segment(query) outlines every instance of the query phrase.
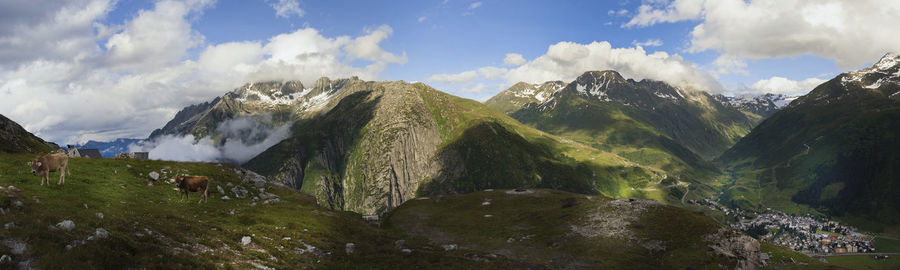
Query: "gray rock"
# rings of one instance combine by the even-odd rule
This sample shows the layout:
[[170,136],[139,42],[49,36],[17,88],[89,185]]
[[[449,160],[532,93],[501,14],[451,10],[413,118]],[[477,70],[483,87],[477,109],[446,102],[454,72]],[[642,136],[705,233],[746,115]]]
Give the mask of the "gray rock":
[[104,217],[104,214],[100,212],[96,213],[96,216],[101,219],[105,218]]
[[445,244],[447,245],[442,245],[442,248],[446,251],[452,251],[457,249],[459,247],[455,244]]
[[8,230],[12,228],[15,228],[15,224],[14,222],[11,222],[4,224],[4,228]]
[[245,236],[241,238],[241,244],[244,246],[251,244],[252,240],[253,239],[249,236]]
[[95,230],[94,237],[97,239],[103,239],[108,237],[109,236],[109,232],[106,230],[102,228],[98,228]]
[[73,221],[69,220],[64,220],[56,225],[57,228],[69,231],[75,228],[75,224]]
[[4,244],[9,248],[11,253],[15,255],[19,255],[24,254],[27,249],[27,244],[23,241],[16,239],[12,239],[4,241]]
[[12,258],[8,255],[4,254],[5,255],[0,256],[0,264],[7,263],[11,262]]
[[226,195],[227,196],[222,196],[221,199],[225,201],[230,200],[230,197]]
[[412,252],[412,250],[410,249],[402,249],[401,251],[404,253],[408,254]]
[[148,176],[155,181],[159,179],[160,174],[154,171],[153,171],[149,173],[148,172]]
[[401,240],[396,240],[394,243],[395,248],[399,249],[403,249],[403,247],[405,244],[405,240]]
[[219,185],[217,185],[217,191],[221,194],[225,194],[225,190]]
[[347,243],[345,247],[345,252],[348,254],[352,254],[355,250],[355,244],[353,243]]

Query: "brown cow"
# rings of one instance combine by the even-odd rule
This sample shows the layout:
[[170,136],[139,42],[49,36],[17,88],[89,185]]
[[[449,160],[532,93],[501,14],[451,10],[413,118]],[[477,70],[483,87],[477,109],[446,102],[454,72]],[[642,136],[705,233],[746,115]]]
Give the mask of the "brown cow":
[[207,201],[207,194],[209,183],[208,177],[204,176],[176,176],[175,179],[176,185],[180,191],[183,196],[183,199],[189,199],[189,192],[202,192],[202,198],[198,203],[205,201]]
[[58,185],[64,184],[65,176],[70,173],[68,167],[68,156],[63,153],[58,153],[56,154],[49,154],[41,156],[28,164],[32,169],[32,173],[37,176],[42,176],[41,183],[43,187],[45,180],[49,186],[49,176],[50,172],[60,171],[60,180],[58,181]]

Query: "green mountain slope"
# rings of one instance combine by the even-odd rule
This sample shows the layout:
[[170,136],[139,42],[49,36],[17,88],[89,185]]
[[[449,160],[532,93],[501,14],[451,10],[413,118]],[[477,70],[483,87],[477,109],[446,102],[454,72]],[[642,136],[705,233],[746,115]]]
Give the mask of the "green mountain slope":
[[43,140],[27,131],[18,124],[2,115],[0,115],[0,153],[48,153],[57,149],[59,149],[58,145]]
[[665,175],[661,171],[630,162],[624,158],[534,130],[477,102],[448,95],[420,83],[354,81],[323,106],[331,109],[313,117],[294,122],[292,137],[274,146],[248,162],[245,166],[286,184],[316,195],[320,202],[335,208],[370,214],[384,213],[406,201],[421,195],[470,192],[488,188],[543,187],[582,193],[601,193],[616,197],[627,196],[647,197],[663,201],[680,199],[680,194],[670,195],[661,183]]
[[511,114],[513,118],[544,131],[587,144],[595,148],[614,153],[633,162],[663,171],[677,184],[666,185],[679,189],[678,193],[686,193],[699,197],[711,195],[717,184],[713,181],[720,173],[716,167],[705,160],[724,150],[749,130],[753,123],[747,116],[732,107],[724,105],[705,92],[693,92],[680,90],[661,82],[645,80],[639,82],[624,79],[616,71],[593,71],[584,74],[542,103],[530,103]]
[[735,183],[726,191],[726,196],[733,204],[748,208],[767,206],[800,212],[821,212],[843,217],[849,221],[872,220],[887,224],[900,224],[900,191],[897,178],[900,161],[900,120],[900,56],[888,54],[872,67],[855,72],[845,73],[817,87],[762,123],[743,139],[718,159],[734,173]]
[[[495,254],[553,269],[715,269],[798,268],[821,269],[829,267],[809,257],[764,244],[728,228],[705,216],[676,207],[662,205],[654,201],[629,199],[614,200],[603,196],[590,196],[553,190],[534,189],[521,192],[510,190],[493,190],[460,195],[430,197],[410,201],[391,212],[383,223],[385,228],[414,242]],[[808,264],[806,266],[782,264],[781,260],[791,257]],[[763,253],[777,260],[768,260],[763,267]]]
[[[402,247],[411,250],[406,254],[394,244],[399,239],[384,231],[363,222],[359,214],[331,210],[317,206],[314,198],[291,189],[254,181],[230,166],[207,163],[98,159],[70,159],[71,174],[64,185],[39,186],[39,180],[23,165],[34,156],[0,154],[1,215],[0,222],[5,226],[0,232],[0,253],[10,257],[9,261],[0,261],[0,268],[75,269],[204,269],[232,268],[237,269],[273,268],[284,269],[317,268],[348,269],[383,269],[403,265],[410,268],[434,267],[460,269],[485,268],[490,269],[521,268],[523,264],[502,257],[490,258],[485,254],[442,251],[441,247],[409,243]],[[169,179],[176,173],[207,175],[212,179],[208,203],[197,204],[199,198],[195,192],[189,201],[181,201]],[[233,189],[244,190],[248,195],[242,198],[236,197]],[[72,221],[73,229],[58,224],[67,220]],[[149,176],[153,172],[160,174],[159,181],[153,181]],[[347,253],[347,243],[354,244],[353,252]],[[252,198],[262,196],[270,199],[256,201]],[[242,244],[243,237],[249,237],[249,244]],[[218,193],[216,186],[223,188],[226,194]],[[222,200],[221,196],[230,196],[230,200]]]

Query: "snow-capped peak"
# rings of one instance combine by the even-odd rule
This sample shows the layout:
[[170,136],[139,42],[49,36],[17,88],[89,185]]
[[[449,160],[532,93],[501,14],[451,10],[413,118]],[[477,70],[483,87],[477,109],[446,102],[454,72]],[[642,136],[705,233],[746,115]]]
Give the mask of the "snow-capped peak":
[[880,88],[883,84],[891,82],[897,83],[900,82],[900,54],[894,53],[887,53],[877,62],[871,67],[849,73],[841,79],[842,84],[855,83],[859,83],[862,87],[872,89]]

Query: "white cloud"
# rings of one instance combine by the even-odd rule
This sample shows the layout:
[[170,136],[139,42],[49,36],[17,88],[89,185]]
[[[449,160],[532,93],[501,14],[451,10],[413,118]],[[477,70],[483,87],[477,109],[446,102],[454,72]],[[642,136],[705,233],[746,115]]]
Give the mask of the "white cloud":
[[54,61],[64,59],[84,59],[100,51],[99,47],[93,37],[94,29],[92,23],[97,20],[103,19],[113,6],[109,0],[73,0],[62,4],[55,1],[26,1],[0,1],[0,59],[0,68],[6,67],[10,68],[33,61],[38,58],[49,61]]
[[276,17],[289,18],[294,15],[298,17],[304,17],[304,11],[300,7],[298,0],[278,0],[274,2],[270,2],[270,6],[276,11]]
[[582,44],[571,42],[561,42],[550,46],[545,54],[517,68],[509,70],[505,77],[507,82],[511,84],[518,82],[540,83],[552,80],[571,81],[586,71],[611,69],[617,71],[627,78],[661,80],[676,86],[685,87],[715,92],[723,90],[721,85],[709,74],[697,68],[694,64],[684,60],[681,56],[660,51],[648,54],[642,47],[624,48],[612,48],[610,43],[604,41],[587,44]]
[[470,9],[470,10],[478,8],[482,6],[482,2],[478,1],[479,2],[474,2],[469,5],[468,9]]
[[287,138],[289,134],[291,125],[272,126],[270,115],[258,115],[258,116],[244,117],[227,120],[219,125],[216,130],[221,134],[220,138],[229,138],[225,141],[216,143],[211,137],[196,138],[192,135],[179,136],[167,135],[161,136],[151,141],[147,141],[129,146],[129,151],[143,151],[148,152],[151,159],[183,161],[203,161],[210,162],[214,161],[241,164],[246,162],[265,150]]
[[188,2],[162,1],[156,3],[153,10],[143,10],[132,20],[125,25],[123,31],[111,36],[105,45],[108,52],[107,60],[110,67],[127,70],[151,70],[176,63],[187,55],[187,50],[202,43],[204,37],[193,31],[186,17],[190,12],[205,8],[203,4],[199,3],[192,5]]
[[[0,22],[26,29],[45,29],[39,36],[23,30],[0,28],[0,32],[11,34],[0,39],[0,113],[20,123],[28,130],[48,140],[60,143],[76,143],[88,140],[107,140],[123,137],[146,137],[150,131],[163,125],[185,106],[207,101],[251,80],[273,80],[298,79],[308,84],[322,76],[337,77],[359,76],[364,79],[377,79],[379,73],[389,65],[406,63],[406,55],[386,52],[378,45],[393,33],[390,27],[384,26],[368,29],[360,36],[324,37],[314,28],[305,28],[275,36],[265,41],[240,41],[205,45],[196,60],[188,59],[187,50],[202,44],[203,36],[192,29],[191,23],[212,1],[158,1],[151,9],[139,11],[136,16],[120,25],[106,25],[101,22],[112,8],[107,1],[84,1],[62,6],[48,6],[46,10],[29,11],[28,5],[13,6],[32,16],[18,16],[16,20],[0,16]],[[17,13],[3,9],[0,14]],[[80,44],[67,47],[57,44]],[[45,18],[66,18],[57,21]]]
[[467,83],[477,79],[479,75],[476,71],[466,71],[461,73],[453,74],[436,74],[429,76],[426,80],[431,82],[446,83],[454,83],[458,84]]
[[639,42],[635,39],[632,43],[632,45],[644,47],[655,47],[662,46],[663,44],[662,40],[656,39],[649,39],[643,42]]
[[659,3],[648,5],[641,5],[636,14],[630,21],[623,25],[623,27],[646,26],[666,22],[674,22],[686,20],[698,19],[702,13],[705,0],[675,0],[670,3],[668,3],[662,7],[656,7]]
[[525,58],[520,54],[514,53],[507,53],[504,59],[504,64],[508,65],[509,66],[518,66],[526,63],[527,62]]
[[379,62],[403,64],[407,61],[406,55],[398,56],[392,53],[383,50],[379,44],[394,32],[391,27],[387,25],[382,25],[375,29],[367,29],[367,35],[358,37],[349,43],[345,48],[346,50],[353,59],[362,59]]
[[420,22],[424,22],[427,18],[426,16],[421,16],[417,18],[417,21]]
[[720,0],[714,1],[692,0],[678,0],[660,5],[641,6],[638,13],[626,26],[647,26],[659,23],[698,19],[700,23],[691,31],[690,52],[717,51],[726,59],[718,62],[725,68],[734,63],[731,59],[757,59],[790,57],[802,55],[813,55],[834,60],[839,67],[844,69],[855,68],[874,61],[888,51],[896,51],[900,46],[900,35],[896,35],[896,25],[900,25],[900,1],[888,1],[866,0],[854,1],[828,0],[805,1],[761,0]]
[[826,82],[826,80],[815,78],[810,78],[800,81],[796,81],[781,77],[774,76],[770,78],[758,81],[751,86],[750,89],[759,93],[790,94],[805,94],[822,83]]
[[478,69],[478,73],[485,79],[491,80],[492,79],[498,79],[503,77],[508,71],[508,70],[504,68],[494,67],[489,66],[487,67],[483,67]]

